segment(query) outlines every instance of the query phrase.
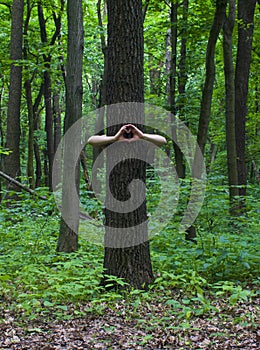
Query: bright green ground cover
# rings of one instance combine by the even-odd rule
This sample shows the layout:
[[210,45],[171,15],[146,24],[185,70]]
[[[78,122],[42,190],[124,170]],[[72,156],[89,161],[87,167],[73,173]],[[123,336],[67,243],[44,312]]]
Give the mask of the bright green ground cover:
[[[181,214],[181,208],[165,229],[151,240],[151,250],[154,272],[156,279],[154,284],[148,292],[134,291],[125,294],[114,291],[106,292],[99,286],[102,270],[103,247],[87,241],[83,235],[79,237],[80,248],[78,252],[71,254],[56,254],[55,250],[58,236],[59,224],[59,214],[51,197],[48,201],[36,200],[26,194],[22,194],[20,203],[6,210],[3,200],[0,215],[0,291],[1,309],[8,308],[22,317],[33,319],[41,315],[46,317],[51,314],[61,318],[72,317],[68,313],[68,309],[72,304],[75,315],[81,314],[80,304],[88,302],[90,306],[84,312],[101,313],[108,304],[113,308],[116,302],[124,300],[132,307],[136,308],[143,303],[148,303],[156,297],[178,308],[180,317],[187,320],[193,313],[204,314],[214,309],[210,298],[219,298],[226,299],[227,303],[233,305],[239,301],[248,301],[258,296],[259,280],[259,259],[260,205],[258,201],[259,190],[256,186],[248,189],[247,214],[236,218],[235,222],[229,217],[227,200],[228,192],[224,185],[213,186],[208,182],[207,193],[203,207],[197,220],[197,244],[185,241],[184,236],[178,233],[177,224]],[[148,208],[153,211],[153,196],[150,190]],[[175,291],[183,296],[180,303],[172,295]],[[117,279],[119,286],[125,282]],[[86,200],[86,205],[94,205]]]

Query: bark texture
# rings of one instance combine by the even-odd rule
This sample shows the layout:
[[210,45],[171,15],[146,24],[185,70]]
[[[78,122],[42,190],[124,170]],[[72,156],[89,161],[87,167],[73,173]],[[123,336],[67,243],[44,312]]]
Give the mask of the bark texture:
[[[108,14],[108,39],[107,62],[106,101],[107,105],[123,102],[144,102],[143,51],[143,23],[142,0],[109,0],[107,4]],[[130,285],[136,288],[145,288],[153,279],[147,227],[144,223],[141,230],[136,227],[147,220],[145,200],[139,208],[129,213],[120,213],[106,209],[105,213],[106,219],[105,249],[104,264],[105,274],[124,278]],[[127,159],[118,164],[110,174],[108,181],[114,197],[123,202],[129,198],[129,192],[127,187],[133,179],[139,179],[145,183],[145,163],[137,159]],[[127,122],[127,116],[135,116],[137,125],[143,130],[144,121],[143,110],[139,108],[137,104],[130,104],[129,109],[125,108],[122,110],[118,109],[114,112],[108,110],[107,121],[113,119],[114,126],[107,129],[108,135],[114,135],[121,125]],[[114,228],[129,228],[130,237],[122,237],[129,240],[128,246],[117,248],[118,240],[114,241],[110,231]],[[113,154],[107,147],[107,163],[113,162]],[[138,235],[142,235],[141,244],[136,244]],[[106,284],[106,276],[101,283]],[[134,246],[130,246],[132,241]]]
[[235,84],[234,86],[235,76],[233,63],[232,46],[232,37],[235,20],[236,11],[235,0],[229,0],[229,13],[228,17],[226,17],[223,28],[223,47],[224,61],[225,83],[226,105],[226,135],[227,157],[228,173],[229,187],[229,191],[231,203],[231,213],[234,208],[232,204],[235,198],[238,194],[238,180],[237,163],[236,146],[235,123]]
[[[83,25],[82,4],[82,0],[69,0],[67,4],[68,26],[68,49],[66,77],[66,109],[64,125],[64,132],[66,132],[76,121],[82,117],[82,70],[83,48]],[[79,192],[79,164],[75,165],[75,161],[77,161],[77,150],[75,146],[80,136],[78,132],[71,141],[71,144],[65,144],[63,164],[64,170],[63,176],[62,199],[62,217],[60,225],[60,233],[57,247],[57,251],[62,252],[72,252],[78,250],[78,235],[79,213],[79,199],[73,195],[73,189],[76,185],[76,191]],[[76,183],[71,180],[75,179]]]
[[242,196],[246,196],[246,190],[247,178],[245,148],[246,150],[246,132],[245,128],[247,112],[247,102],[248,88],[250,65],[251,60],[252,40],[254,25],[254,14],[256,6],[256,0],[238,0],[238,39],[235,78],[235,105],[236,147],[237,155],[238,177],[238,182],[241,187],[238,192]]
[[200,112],[199,124],[198,128],[197,141],[200,147],[202,154],[204,155],[207,138],[211,107],[213,90],[215,77],[215,50],[216,44],[218,37],[223,25],[226,13],[227,0],[216,0],[216,9],[213,22],[210,33],[207,46],[206,59],[206,76],[202,96]]
[[[10,80],[9,95],[7,117],[6,142],[6,148],[12,152],[5,158],[4,167],[5,172],[12,177],[15,178],[20,176],[20,149],[19,151],[20,143],[20,108],[21,102],[22,80],[22,67],[17,64],[22,58],[22,36],[23,22],[24,0],[14,0],[12,6],[12,18],[11,33],[10,54],[10,58],[12,62],[10,72]],[[8,189],[18,190],[20,189],[11,183],[10,182]]]

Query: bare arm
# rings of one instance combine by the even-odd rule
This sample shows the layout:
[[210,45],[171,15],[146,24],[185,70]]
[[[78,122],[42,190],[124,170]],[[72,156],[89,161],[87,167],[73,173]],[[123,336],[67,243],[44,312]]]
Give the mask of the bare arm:
[[143,140],[145,140],[153,143],[158,146],[162,146],[162,145],[166,144],[167,141],[166,141],[165,137],[162,136],[157,134],[148,134],[144,133],[143,136]]
[[[112,136],[100,135],[96,135],[92,136],[88,139],[88,143],[92,145],[93,146],[104,146],[110,143],[112,143],[116,141],[121,141],[130,142],[138,140],[142,140],[142,139],[153,143],[158,146],[162,146],[162,145],[166,144],[166,140],[163,136],[155,134],[150,134],[144,133],[132,124],[127,124],[129,125],[122,126],[116,135]],[[132,134],[130,138],[128,138],[124,137],[125,133],[130,133]]]
[[93,146],[95,147],[99,146],[103,146],[107,144],[115,141],[114,136],[98,135],[93,135],[95,136],[91,136],[88,140],[88,143]]
[[110,143],[112,143],[119,140],[121,138],[122,138],[124,131],[125,133],[126,127],[124,126],[120,128],[120,129],[117,133],[117,134],[113,136],[101,135],[96,135],[92,136],[88,139],[88,143],[92,145],[93,146],[104,146]]
[[135,126],[130,124],[130,126],[134,136],[133,139],[142,139],[146,141],[151,142],[156,145],[159,146],[166,144],[166,140],[165,137],[162,136],[157,134],[152,134],[144,133],[136,127]]

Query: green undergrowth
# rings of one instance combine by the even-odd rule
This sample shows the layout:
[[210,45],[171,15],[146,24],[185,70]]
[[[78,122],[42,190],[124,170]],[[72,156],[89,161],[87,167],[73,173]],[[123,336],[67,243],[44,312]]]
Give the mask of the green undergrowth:
[[[232,305],[241,302],[247,302],[258,296],[259,280],[259,234],[260,228],[259,217],[260,207],[256,197],[256,188],[249,188],[247,203],[247,213],[233,219],[229,216],[227,201],[228,194],[225,186],[213,187],[208,182],[208,190],[202,209],[196,221],[197,235],[197,243],[186,241],[184,234],[178,233],[178,222],[181,216],[181,208],[160,233],[151,239],[151,252],[155,281],[148,291],[131,290],[126,292],[106,291],[99,285],[102,275],[103,247],[88,241],[84,235],[79,237],[79,250],[73,254],[56,253],[59,225],[59,213],[51,196],[47,201],[33,198],[26,194],[21,194],[20,201],[11,204],[7,210],[4,199],[1,204],[0,221],[0,281],[1,319],[5,310],[15,313],[21,320],[38,318],[39,316],[68,318],[89,314],[103,314],[107,307],[115,309],[118,302],[126,304],[126,317],[128,312],[137,317],[140,305],[148,305],[156,299],[176,311],[181,319],[186,320],[193,316],[210,313],[215,310],[214,304],[217,299],[221,299]],[[122,280],[111,276],[111,284],[118,284],[119,288],[127,284]],[[41,194],[49,195],[41,188]]]

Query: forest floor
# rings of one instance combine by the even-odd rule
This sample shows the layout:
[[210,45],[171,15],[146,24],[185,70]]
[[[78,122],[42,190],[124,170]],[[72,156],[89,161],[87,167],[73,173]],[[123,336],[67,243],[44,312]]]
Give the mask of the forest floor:
[[3,321],[0,325],[0,349],[39,349],[43,350],[60,349],[173,349],[240,349],[247,350],[260,348],[259,310],[260,300],[256,298],[250,301],[238,302],[234,305],[230,305],[226,300],[219,300],[211,301],[212,308],[201,315],[192,312],[192,308],[187,309],[185,317],[180,317],[178,309],[173,309],[173,305],[161,303],[160,299],[147,303],[142,303],[137,307],[130,307],[124,300],[113,304],[113,308],[104,306],[101,314],[90,312],[91,304],[82,304],[77,308],[79,316],[75,318],[75,306],[71,305],[68,308],[66,319],[55,316],[36,315],[34,320],[28,320],[0,306],[0,316]]

